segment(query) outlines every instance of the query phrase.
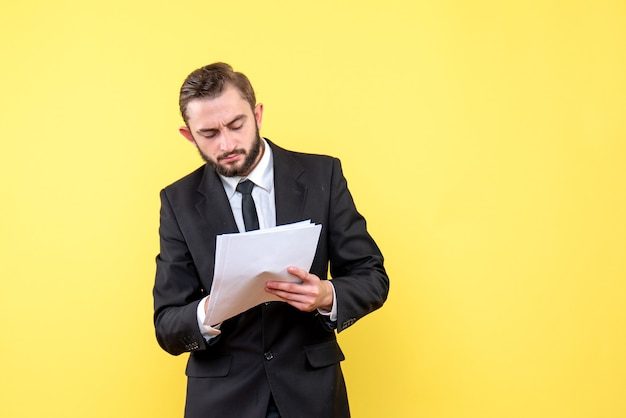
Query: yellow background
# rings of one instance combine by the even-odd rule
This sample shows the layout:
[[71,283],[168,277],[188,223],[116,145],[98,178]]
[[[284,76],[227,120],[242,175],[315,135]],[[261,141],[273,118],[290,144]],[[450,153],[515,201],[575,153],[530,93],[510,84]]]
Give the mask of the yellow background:
[[622,1],[459,1],[147,1],[4,1],[0,7],[0,199],[0,417],[174,417],[183,414],[185,356],[171,357],[159,349],[153,336],[151,291],[158,243],[158,190],[201,165],[197,153],[178,133],[177,89],[191,69],[222,59],[249,75],[265,108],[263,134],[286,148],[340,156],[354,196],[385,256],[392,287],[387,305],[339,336],[347,357],[344,366],[354,417],[500,418],[505,417],[626,417],[626,4]]

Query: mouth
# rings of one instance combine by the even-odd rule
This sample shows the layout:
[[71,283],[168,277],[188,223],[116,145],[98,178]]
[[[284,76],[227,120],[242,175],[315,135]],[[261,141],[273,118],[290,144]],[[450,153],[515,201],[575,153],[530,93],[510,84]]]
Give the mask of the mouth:
[[243,154],[243,152],[241,151],[234,151],[232,153],[218,157],[218,161],[222,162],[223,163],[230,164],[238,161]]

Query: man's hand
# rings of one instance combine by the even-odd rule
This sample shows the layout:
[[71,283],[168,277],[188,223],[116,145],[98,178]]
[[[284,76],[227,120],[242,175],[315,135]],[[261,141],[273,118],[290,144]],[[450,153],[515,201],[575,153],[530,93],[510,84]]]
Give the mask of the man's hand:
[[294,267],[288,267],[287,271],[302,281],[302,283],[295,283],[275,281],[268,281],[264,290],[279,297],[292,306],[302,311],[309,312],[319,309],[329,311],[332,309],[333,297],[332,285],[326,280],[322,280],[315,275],[311,274],[304,270]]

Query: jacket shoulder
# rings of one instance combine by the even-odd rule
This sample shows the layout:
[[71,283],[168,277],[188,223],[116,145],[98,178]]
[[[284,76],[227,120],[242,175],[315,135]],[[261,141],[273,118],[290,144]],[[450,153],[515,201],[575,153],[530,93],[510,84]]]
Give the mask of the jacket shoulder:
[[166,186],[163,190],[168,193],[176,192],[176,191],[192,189],[197,189],[203,178],[205,170],[205,166],[203,165],[192,172],[188,174],[174,182]]
[[291,159],[305,167],[331,166],[335,164],[340,164],[340,160],[336,157],[323,154],[318,154],[301,152],[284,149],[270,142],[275,158],[280,159]]

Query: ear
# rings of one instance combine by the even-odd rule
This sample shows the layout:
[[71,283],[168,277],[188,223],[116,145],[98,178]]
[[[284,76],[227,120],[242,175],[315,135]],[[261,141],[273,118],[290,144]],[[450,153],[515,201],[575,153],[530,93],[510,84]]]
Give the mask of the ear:
[[182,136],[184,136],[187,140],[195,145],[196,143],[191,132],[187,126],[182,126],[179,128],[179,132],[180,132]]
[[263,111],[263,103],[259,103],[255,106],[254,111],[255,117],[258,129],[261,130]]

